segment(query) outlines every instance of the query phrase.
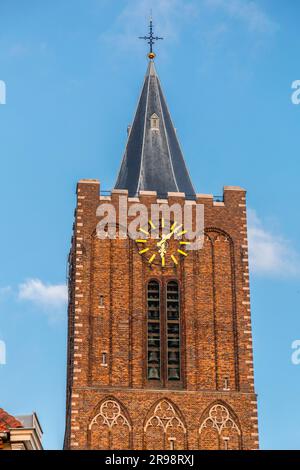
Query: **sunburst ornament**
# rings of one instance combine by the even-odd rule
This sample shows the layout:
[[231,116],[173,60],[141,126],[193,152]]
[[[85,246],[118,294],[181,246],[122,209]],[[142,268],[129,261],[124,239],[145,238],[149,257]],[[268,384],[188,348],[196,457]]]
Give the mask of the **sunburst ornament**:
[[[140,227],[139,231],[141,234],[141,238],[137,239],[136,242],[138,246],[139,254],[145,257],[149,265],[156,264],[164,268],[170,265],[177,266],[179,262],[180,258],[187,258],[188,252],[184,250],[191,243],[182,239],[178,238],[184,236],[188,231],[183,229],[183,225],[174,221],[169,231],[165,227],[164,219],[161,219],[160,225],[156,227],[150,219],[148,222],[148,227]],[[174,240],[175,243],[170,243]]]

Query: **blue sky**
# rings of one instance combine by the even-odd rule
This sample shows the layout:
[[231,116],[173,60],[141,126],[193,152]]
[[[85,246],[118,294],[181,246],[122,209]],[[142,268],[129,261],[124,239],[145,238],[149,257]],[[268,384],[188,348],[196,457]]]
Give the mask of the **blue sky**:
[[1,203],[0,338],[6,345],[6,365],[0,365],[0,406],[13,414],[22,414],[36,410],[44,429],[45,448],[62,448],[65,405],[66,335],[65,277],[75,203],[75,184],[79,178],[99,178],[103,189],[110,189],[114,184],[125,143],[127,126],[131,121],[146,67],[146,45],[136,37],[145,34],[149,10],[153,10],[156,32],[166,38],[158,44],[156,64],[197,192],[221,194],[223,185],[239,185],[248,189],[249,225],[252,268],[251,289],[256,389],[259,396],[259,426],[261,447],[265,449],[300,448],[300,366],[292,363],[292,342],[300,337],[299,302],[300,298],[299,185],[299,151],[300,107],[291,103],[292,82],[300,78],[298,53],[300,4],[295,0],[284,2],[277,0],[75,0],[55,0],[48,2],[33,0],[0,0],[0,80],[6,81],[7,103],[0,106]]

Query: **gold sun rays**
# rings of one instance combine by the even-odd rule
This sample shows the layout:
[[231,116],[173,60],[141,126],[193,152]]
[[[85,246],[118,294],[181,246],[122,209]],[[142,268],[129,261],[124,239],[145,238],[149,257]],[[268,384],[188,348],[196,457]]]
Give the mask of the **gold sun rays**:
[[137,238],[136,243],[139,244],[139,255],[145,255],[149,265],[156,264],[160,264],[162,268],[168,267],[168,259],[170,259],[174,267],[178,266],[180,257],[187,257],[188,253],[183,249],[192,243],[182,240],[178,241],[179,246],[175,254],[172,248],[172,253],[168,252],[170,247],[169,243],[171,239],[176,240],[175,236],[178,237],[185,235],[188,231],[183,229],[183,225],[176,222],[176,221],[171,225],[169,233],[165,233],[163,230],[166,226],[165,220],[162,217],[159,227],[161,230],[159,241],[154,244],[154,246],[146,246],[149,242],[150,235],[158,229],[151,219],[148,222],[148,229],[141,227],[137,230],[148,238]]

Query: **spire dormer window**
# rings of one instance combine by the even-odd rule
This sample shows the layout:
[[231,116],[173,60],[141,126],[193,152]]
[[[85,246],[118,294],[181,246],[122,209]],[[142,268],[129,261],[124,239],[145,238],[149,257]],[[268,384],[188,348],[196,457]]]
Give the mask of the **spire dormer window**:
[[153,115],[152,113],[151,120],[151,130],[155,131],[159,131],[159,118],[157,114],[155,112]]

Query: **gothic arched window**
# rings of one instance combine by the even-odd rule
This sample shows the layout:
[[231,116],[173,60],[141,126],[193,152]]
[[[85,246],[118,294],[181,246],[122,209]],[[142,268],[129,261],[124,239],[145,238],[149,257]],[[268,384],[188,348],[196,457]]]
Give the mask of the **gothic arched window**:
[[207,410],[202,418],[202,422],[199,429],[199,449],[212,450],[239,450],[241,447],[241,431],[237,422],[230,409],[222,403],[216,403]]
[[166,283],[163,289],[160,288],[159,282],[155,280],[151,280],[148,284],[147,291],[147,378],[150,382],[155,383],[160,382],[161,385],[167,386],[175,385],[181,382],[181,369],[180,352],[181,348],[180,339],[180,304],[179,285],[177,281],[173,280]]
[[97,409],[89,425],[89,436],[90,442],[89,447],[93,449],[102,450],[108,449],[121,450],[127,450],[132,448],[132,428],[129,416],[124,406],[112,397],[108,397],[107,399],[103,400]]
[[179,410],[167,399],[162,399],[153,407],[149,410],[144,423],[144,448],[150,450],[175,450],[186,449],[186,426]]
[[177,281],[171,281],[167,283],[166,292],[166,313],[167,335],[167,380],[180,380],[180,310],[179,287]]
[[151,281],[148,283],[147,298],[147,352],[148,356],[147,375],[149,380],[160,380],[161,376],[161,343],[160,306],[160,287],[158,281]]

